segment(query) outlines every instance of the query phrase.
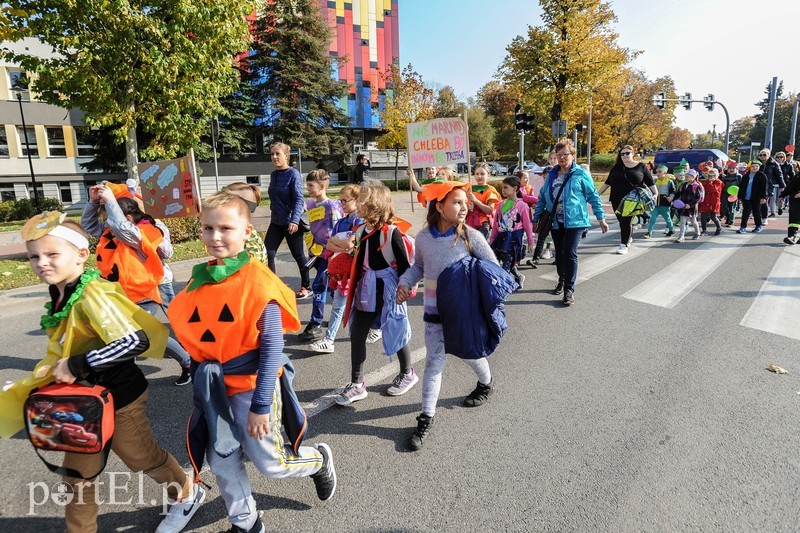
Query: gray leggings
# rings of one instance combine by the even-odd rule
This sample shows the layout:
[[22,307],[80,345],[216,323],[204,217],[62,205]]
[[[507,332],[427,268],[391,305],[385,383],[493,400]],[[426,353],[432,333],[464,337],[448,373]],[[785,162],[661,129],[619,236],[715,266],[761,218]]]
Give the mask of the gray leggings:
[[714,223],[717,229],[720,229],[721,227],[718,215],[717,213],[701,213],[701,225],[702,231],[706,231],[708,222],[710,220]]
[[161,305],[152,301],[148,301],[137,304],[144,310],[157,319],[169,329],[169,337],[167,341],[165,354],[175,360],[181,365],[182,369],[188,369],[191,361],[190,356],[177,340],[173,331],[169,324],[169,321]]

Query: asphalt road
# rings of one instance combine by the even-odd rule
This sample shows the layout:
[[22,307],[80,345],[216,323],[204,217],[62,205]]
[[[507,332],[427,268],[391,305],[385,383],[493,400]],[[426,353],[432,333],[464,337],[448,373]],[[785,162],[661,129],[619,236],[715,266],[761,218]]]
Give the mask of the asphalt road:
[[[447,364],[433,432],[420,452],[407,452],[404,445],[419,410],[420,387],[398,398],[383,392],[398,367],[372,345],[367,362],[369,397],[348,407],[326,407],[325,396],[349,380],[349,343],[341,331],[335,354],[313,355],[287,336],[287,350],[296,364],[299,395],[313,413],[307,443],[325,441],[333,448],[339,479],[337,494],[327,503],[317,501],[311,480],[270,480],[248,465],[256,498],[269,531],[404,531],[797,531],[800,514],[799,486],[800,364],[796,323],[800,312],[800,247],[784,247],[785,218],[771,223],[762,235],[724,236],[674,244],[657,230],[653,241],[636,241],[628,256],[615,256],[618,234],[592,232],[580,248],[581,276],[574,307],[564,308],[551,293],[553,265],[526,271],[525,289],[510,298],[507,308],[510,328],[499,350],[490,359],[497,390],[487,405],[472,410],[461,406],[461,400],[476,384],[470,369],[454,357]],[[61,529],[61,509],[53,503],[38,506],[30,517],[29,482],[57,483],[57,477],[47,472],[23,437],[0,442],[4,482],[0,490],[0,531],[44,533]],[[184,464],[187,460],[182,437],[192,391],[171,385],[178,371],[173,360],[140,362],[150,381],[150,415],[158,440]],[[19,313],[2,313],[1,379],[16,379],[32,369],[46,341],[36,328],[38,314],[18,304]],[[158,523],[160,507],[133,504],[103,506],[100,531],[153,531]],[[207,532],[227,529],[224,507],[215,489],[186,530]],[[421,299],[411,305],[415,367],[422,372]],[[284,261],[278,267],[292,287],[297,283],[295,268]],[[154,482],[144,480],[142,502],[159,496]],[[772,363],[790,371],[782,376],[765,370]],[[126,470],[112,457],[106,472]],[[301,316],[310,315],[310,300],[300,301]],[[132,478],[130,491],[137,502],[138,479]]]

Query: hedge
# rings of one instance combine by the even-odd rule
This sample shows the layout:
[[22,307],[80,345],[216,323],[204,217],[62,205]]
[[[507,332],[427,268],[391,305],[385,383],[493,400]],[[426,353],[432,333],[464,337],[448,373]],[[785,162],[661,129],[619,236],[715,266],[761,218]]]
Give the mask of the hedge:
[[[19,200],[0,202],[0,222],[19,221],[24,221],[34,216],[35,210],[33,201],[29,199],[21,199]],[[55,198],[39,198],[39,205],[40,211],[63,211],[63,206],[59,200]]]

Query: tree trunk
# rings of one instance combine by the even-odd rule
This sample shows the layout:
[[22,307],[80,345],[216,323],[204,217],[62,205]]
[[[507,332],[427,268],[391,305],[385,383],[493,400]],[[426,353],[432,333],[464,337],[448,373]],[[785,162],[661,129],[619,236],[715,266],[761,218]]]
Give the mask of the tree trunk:
[[398,175],[399,163],[399,148],[396,149],[395,164],[395,190],[399,192],[399,179]]
[[[133,180],[138,184],[139,179],[137,166],[138,160],[138,146],[136,132],[135,120],[132,120],[131,125],[127,130],[125,143],[126,145],[126,159],[128,178]],[[134,104],[132,101],[128,106],[132,114],[134,110]]]

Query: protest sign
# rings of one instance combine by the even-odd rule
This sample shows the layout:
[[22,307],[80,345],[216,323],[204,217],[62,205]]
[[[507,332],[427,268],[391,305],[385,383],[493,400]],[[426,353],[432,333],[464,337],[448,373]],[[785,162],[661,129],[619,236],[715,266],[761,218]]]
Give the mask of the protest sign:
[[193,150],[188,155],[179,159],[141,163],[137,165],[140,180],[143,204],[145,212],[155,218],[161,218],[199,216],[200,208],[199,190],[194,162]]
[[413,169],[435,166],[446,166],[469,162],[468,130],[464,121],[459,118],[441,118],[421,122],[406,124],[409,161],[409,167]]

